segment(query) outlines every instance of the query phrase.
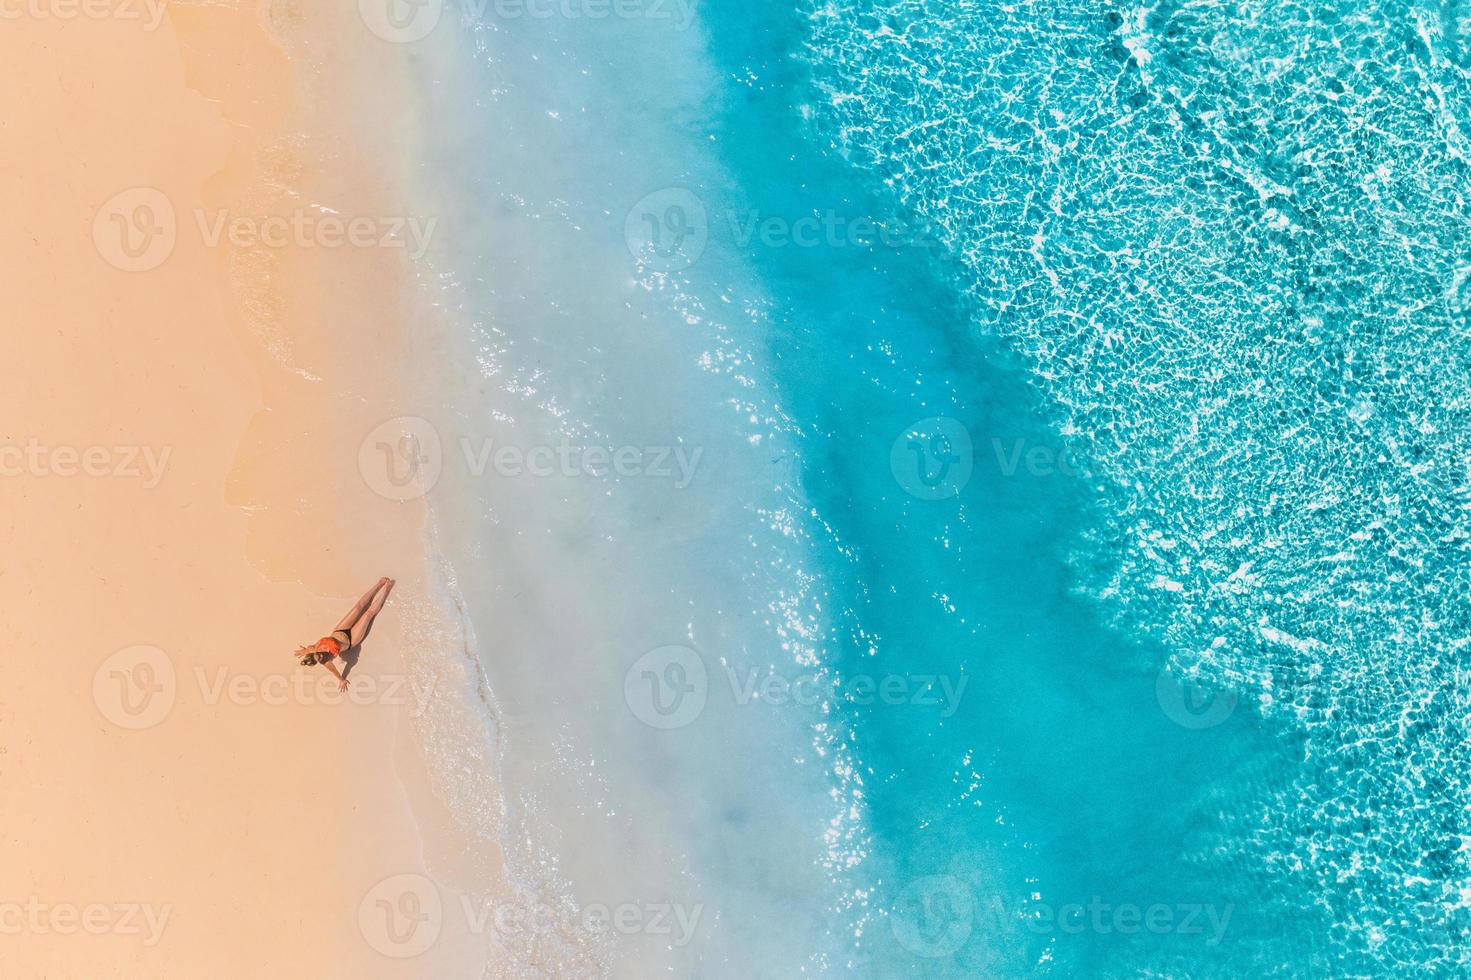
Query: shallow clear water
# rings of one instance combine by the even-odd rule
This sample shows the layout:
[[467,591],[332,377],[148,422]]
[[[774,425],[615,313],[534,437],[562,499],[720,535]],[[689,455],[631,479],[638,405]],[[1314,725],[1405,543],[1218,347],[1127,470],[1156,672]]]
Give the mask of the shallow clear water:
[[[424,275],[460,341],[444,371],[446,444],[634,449],[623,472],[479,473],[461,457],[433,493],[439,544],[453,565],[501,721],[507,852],[526,889],[546,902],[672,904],[699,921],[676,937],[647,927],[594,938],[565,929],[507,938],[530,975],[608,972],[620,976],[1109,976],[1372,975],[1463,964],[1468,906],[1464,638],[1464,320],[1459,299],[1464,77],[1443,10],[1406,5],[1365,10],[1173,3],[1141,8],[839,0],[819,5],[706,3],[685,30],[677,19],[458,18],[423,48],[419,183],[447,214]],[[663,474],[651,457],[658,449],[693,466]]]

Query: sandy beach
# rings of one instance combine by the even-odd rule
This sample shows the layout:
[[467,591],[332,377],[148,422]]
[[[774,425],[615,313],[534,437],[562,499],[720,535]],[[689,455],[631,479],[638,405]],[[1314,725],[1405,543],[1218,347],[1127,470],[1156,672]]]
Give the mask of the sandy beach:
[[[0,433],[0,980],[550,980],[556,978],[1471,976],[1470,679],[1463,594],[1471,580],[1471,425],[1466,421],[1471,20],[1463,4],[979,4],[969,0],[0,0],[0,277],[7,299]],[[398,583],[370,633],[328,666],[300,660],[382,576]]]
[[[354,119],[347,75],[390,53],[356,22],[355,4],[172,4],[155,19],[140,4],[82,16],[68,4],[22,14],[4,24],[0,77],[16,98],[0,136],[8,233],[0,238],[9,287],[9,372],[0,392],[0,499],[6,555],[0,586],[9,649],[0,716],[0,969],[3,977],[397,977],[450,975],[444,957],[466,953],[453,922],[414,937],[414,888],[425,868],[421,821],[442,823],[410,739],[412,713],[427,709],[402,650],[407,610],[421,622],[437,615],[424,596],[423,506],[376,492],[359,466],[362,441],[383,420],[403,413],[401,297],[413,238],[390,196],[345,135]],[[340,695],[322,670],[297,667],[291,650],[323,635],[380,574],[400,582]]]

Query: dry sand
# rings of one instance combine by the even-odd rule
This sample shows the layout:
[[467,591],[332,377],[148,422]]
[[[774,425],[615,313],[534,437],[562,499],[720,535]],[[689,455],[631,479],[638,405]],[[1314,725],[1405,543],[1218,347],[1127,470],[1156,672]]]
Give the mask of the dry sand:
[[[0,394],[0,605],[7,642],[0,712],[0,978],[456,977],[451,957],[465,954],[449,909],[442,939],[423,956],[399,959],[407,932],[388,936],[389,913],[414,913],[413,901],[380,881],[425,871],[420,825],[442,824],[406,735],[408,713],[425,708],[403,677],[404,610],[424,605],[423,507],[375,494],[357,468],[363,436],[403,406],[405,248],[337,242],[331,226],[292,230],[329,207],[347,217],[396,215],[387,180],[363,165],[349,137],[362,106],[341,105],[348,71],[392,71],[392,53],[355,23],[355,2],[173,4],[159,25],[123,16],[29,15],[0,23],[0,82],[8,105],[0,131],[7,348]],[[362,590],[385,573],[401,582],[358,662],[353,700],[338,697],[320,667],[307,674],[289,653],[327,632]],[[244,220],[217,242],[209,241],[223,214]]]

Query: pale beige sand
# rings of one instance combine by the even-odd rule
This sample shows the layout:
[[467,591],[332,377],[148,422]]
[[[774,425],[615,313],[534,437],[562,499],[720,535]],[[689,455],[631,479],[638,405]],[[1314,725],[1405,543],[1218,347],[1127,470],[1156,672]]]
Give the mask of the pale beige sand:
[[[203,242],[194,212],[289,215],[330,193],[330,206],[349,215],[392,215],[394,201],[346,139],[361,107],[332,111],[342,70],[393,56],[351,22],[354,3],[242,3],[174,4],[156,32],[117,18],[24,18],[0,24],[0,89],[8,93],[0,138],[0,264],[5,284],[5,378],[0,391],[0,622],[7,640],[0,694],[0,978],[454,977],[454,960],[480,944],[459,941],[451,920],[437,946],[418,958],[388,958],[359,924],[359,903],[381,879],[425,870],[420,827],[451,822],[433,802],[407,734],[415,697],[394,679],[404,671],[404,609],[424,608],[423,507],[373,494],[355,465],[362,436],[404,404],[398,358],[408,343],[396,318],[408,262],[404,250],[305,243],[269,248]],[[338,703],[328,686],[296,688],[291,648],[325,634],[361,591],[384,573],[401,581],[357,669],[359,703]],[[147,224],[148,191],[107,207],[120,191],[153,187],[176,212],[173,252],[144,272],[116,268],[159,256],[123,252],[113,213]],[[295,92],[306,62],[315,74],[310,107]],[[175,689],[147,695],[140,683],[173,677]]]

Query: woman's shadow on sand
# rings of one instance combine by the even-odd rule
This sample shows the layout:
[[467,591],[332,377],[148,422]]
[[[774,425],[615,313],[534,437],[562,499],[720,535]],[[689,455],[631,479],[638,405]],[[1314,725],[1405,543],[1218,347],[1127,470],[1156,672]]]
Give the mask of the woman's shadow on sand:
[[[348,680],[356,668],[361,656],[361,644],[350,647],[341,654],[343,663],[342,676],[344,680]],[[367,639],[365,635],[364,640]]]

